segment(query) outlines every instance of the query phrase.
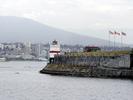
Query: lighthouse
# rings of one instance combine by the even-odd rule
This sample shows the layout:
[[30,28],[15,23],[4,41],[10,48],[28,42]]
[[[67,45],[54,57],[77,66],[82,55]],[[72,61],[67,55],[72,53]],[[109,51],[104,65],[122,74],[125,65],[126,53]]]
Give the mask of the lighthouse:
[[60,55],[60,45],[58,41],[55,40],[51,42],[53,43],[50,44],[49,53],[49,63],[53,63],[54,61],[54,56],[56,55]]

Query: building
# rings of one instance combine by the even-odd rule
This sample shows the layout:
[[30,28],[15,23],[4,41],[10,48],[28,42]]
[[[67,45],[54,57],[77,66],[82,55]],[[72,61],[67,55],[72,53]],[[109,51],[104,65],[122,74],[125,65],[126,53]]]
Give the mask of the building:
[[50,45],[49,52],[49,63],[55,62],[54,61],[54,56],[56,55],[60,55],[60,45],[58,41],[54,40]]
[[84,52],[91,52],[100,51],[102,49],[100,47],[92,46],[88,46],[84,47]]
[[26,42],[24,45],[24,53],[27,55],[31,54],[31,43],[30,42]]

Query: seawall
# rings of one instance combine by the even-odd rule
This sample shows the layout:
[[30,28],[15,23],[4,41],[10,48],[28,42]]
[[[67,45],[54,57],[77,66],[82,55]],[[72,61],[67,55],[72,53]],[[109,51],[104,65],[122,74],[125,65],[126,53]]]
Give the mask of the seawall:
[[110,78],[108,77],[115,78],[128,78],[133,79],[133,75],[132,60],[132,56],[131,54],[127,54],[123,53],[116,55],[118,54],[106,54],[104,55],[100,53],[100,55],[91,55],[92,53],[88,55],[87,55],[88,53],[84,55],[64,55],[56,56],[54,62],[50,64],[48,64],[45,68],[40,71],[42,73],[48,74],[61,75],[78,76],[89,77],[99,77]]
[[108,77],[113,78],[129,78],[133,79],[133,70],[127,69],[122,69],[106,68],[94,67],[80,66],[64,65],[48,64],[44,69],[39,72],[47,74],[59,75],[72,76],[89,77],[97,77],[101,78],[99,77],[110,78]]

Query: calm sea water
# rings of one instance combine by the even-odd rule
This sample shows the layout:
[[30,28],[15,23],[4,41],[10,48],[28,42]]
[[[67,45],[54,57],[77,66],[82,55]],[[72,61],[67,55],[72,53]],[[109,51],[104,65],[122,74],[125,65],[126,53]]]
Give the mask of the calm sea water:
[[108,79],[88,78],[70,77],[60,76],[54,76],[42,74],[39,74],[39,70],[43,68],[46,64],[45,62],[19,62],[13,61],[11,62],[0,62],[0,100],[133,100],[133,81],[131,80],[112,79]]

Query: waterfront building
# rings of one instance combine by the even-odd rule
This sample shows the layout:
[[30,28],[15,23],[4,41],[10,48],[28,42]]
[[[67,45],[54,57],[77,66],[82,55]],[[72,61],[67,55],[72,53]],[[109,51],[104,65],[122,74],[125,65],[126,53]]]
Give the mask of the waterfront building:
[[4,46],[1,42],[0,44],[0,49],[3,50],[4,48]]
[[30,42],[26,42],[25,44],[25,48],[24,53],[28,55],[29,54],[31,54],[31,43]]
[[49,63],[55,62],[54,61],[54,56],[56,55],[60,55],[60,43],[58,41],[54,40],[50,45],[49,52]]

